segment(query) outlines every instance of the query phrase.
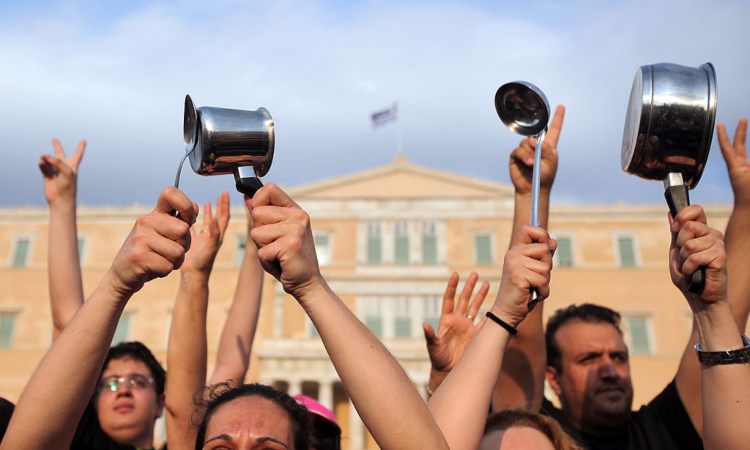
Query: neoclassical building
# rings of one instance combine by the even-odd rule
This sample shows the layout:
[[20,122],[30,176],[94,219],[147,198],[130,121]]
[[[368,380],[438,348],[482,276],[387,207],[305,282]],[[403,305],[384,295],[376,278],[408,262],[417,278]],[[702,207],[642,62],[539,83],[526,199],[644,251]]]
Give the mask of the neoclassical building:
[[[490,303],[499,284],[503,254],[509,243],[513,206],[513,187],[418,166],[399,156],[391,164],[367,171],[288,189],[293,198],[310,213],[321,269],[332,287],[352,310],[389,348],[423,394],[430,370],[421,323],[437,324],[444,287],[451,272],[457,271],[464,280],[472,270],[491,283]],[[666,261],[670,238],[662,202],[651,205],[552,205],[550,232],[559,241],[551,293],[544,315],[570,303],[593,302],[609,306],[623,313],[623,331],[630,348],[636,406],[653,398],[673,377],[690,331],[692,317],[685,301],[670,281]],[[46,268],[48,214],[45,208],[0,208],[0,362],[0,395],[14,401],[50,343],[51,331]],[[345,449],[377,448],[357,416],[314,329],[299,306],[270,276],[266,276],[258,332],[247,379],[271,384],[294,393],[311,395],[334,410],[343,429]],[[85,291],[90,293],[109,265],[137,216],[148,212],[147,208],[85,208],[79,208],[79,243]],[[152,281],[130,301],[117,329],[115,340],[141,340],[164,361],[172,307],[177,290],[178,274]],[[245,213],[239,208],[232,210],[232,218],[211,279],[208,328],[209,358],[213,359],[223,323],[230,304],[245,243]],[[731,208],[726,205],[707,205],[709,223],[723,231]]]

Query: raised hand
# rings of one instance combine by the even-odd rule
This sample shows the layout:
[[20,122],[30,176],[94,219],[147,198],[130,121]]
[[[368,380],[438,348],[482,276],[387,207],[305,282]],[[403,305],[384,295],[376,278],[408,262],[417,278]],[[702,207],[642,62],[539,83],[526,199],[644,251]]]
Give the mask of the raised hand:
[[282,190],[274,184],[267,184],[251,198],[246,198],[246,203],[252,214],[254,227],[249,234],[258,247],[258,257],[264,269],[280,281],[285,291],[299,300],[306,293],[313,288],[324,284],[319,268],[308,214],[303,210]]
[[748,124],[748,118],[741,118],[735,132],[734,141],[730,142],[726,129],[723,123],[717,124],[718,139],[727,167],[736,202],[745,205],[750,203],[750,162],[747,157],[746,141]]
[[476,334],[483,321],[475,322],[477,314],[484,301],[489,290],[489,282],[483,282],[478,292],[472,297],[479,276],[475,272],[471,273],[456,303],[455,298],[459,280],[458,274],[454,272],[450,277],[444,295],[437,333],[428,323],[423,324],[423,328],[428,352],[432,366],[432,372],[430,378],[430,389],[434,392],[442,380],[458,361],[466,348]]
[[[540,175],[541,189],[551,190],[555,178],[558,164],[558,156],[557,147],[564,120],[565,110],[564,106],[558,105],[555,111],[542,147],[541,170]],[[535,149],[537,143],[536,138],[530,137],[522,140],[517,148],[511,152],[509,166],[511,179],[517,194],[530,194],[532,186],[532,175]]]
[[[167,187],[161,193],[155,208],[150,214],[139,217],[105,277],[116,292],[126,298],[141,289],[144,283],[158,277],[163,277],[182,265],[186,251],[190,248],[190,226],[195,222],[198,212],[198,206],[190,201],[186,195],[174,187]],[[179,213],[179,218],[172,215],[175,210]]]
[[188,272],[197,272],[209,275],[221,244],[230,219],[229,192],[224,192],[217,198],[216,216],[213,216],[210,202],[206,202],[204,209],[203,225],[201,229],[197,230],[197,224],[191,228],[191,246],[185,257],[181,270],[183,273]]
[[52,143],[54,148],[55,156],[45,154],[40,157],[39,167],[44,177],[44,191],[47,202],[51,205],[63,201],[75,201],[77,185],[77,174],[78,168],[86,148],[86,140],[81,140],[72,156],[66,159],[63,147],[58,139],[53,139]]
[[[672,241],[669,253],[669,262],[670,274],[673,282],[686,296],[694,311],[701,306],[701,302],[710,303],[726,300],[727,296],[727,283],[726,256],[723,237],[719,231],[709,227],[706,222],[706,217],[702,208],[697,205],[692,205],[679,212],[674,220],[670,219]],[[705,268],[705,286],[701,294],[693,294],[688,291],[689,276],[702,267]]]
[[[552,257],[558,243],[542,228],[525,225],[521,231],[519,243],[510,248],[505,256],[500,288],[492,311],[503,320],[514,327],[518,325],[535,306],[539,302],[547,298],[550,292],[549,285],[552,266]],[[537,290],[538,294],[537,302],[530,303],[531,293],[532,288]]]

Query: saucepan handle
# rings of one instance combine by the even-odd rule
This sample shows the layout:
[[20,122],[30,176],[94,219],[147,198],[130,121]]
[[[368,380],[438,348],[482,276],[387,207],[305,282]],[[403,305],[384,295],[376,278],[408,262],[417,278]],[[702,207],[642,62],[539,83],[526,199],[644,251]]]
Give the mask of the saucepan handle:
[[[672,218],[676,217],[677,213],[681,210],[690,205],[688,188],[683,184],[665,187],[665,198],[669,207]],[[689,277],[689,281],[688,290],[693,293],[700,294],[703,290],[705,286],[705,268],[701,267]]]

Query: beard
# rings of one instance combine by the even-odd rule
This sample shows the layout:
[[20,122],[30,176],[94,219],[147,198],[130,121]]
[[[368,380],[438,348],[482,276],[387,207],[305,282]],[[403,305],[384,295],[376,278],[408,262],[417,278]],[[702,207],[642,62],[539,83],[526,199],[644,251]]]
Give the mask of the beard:
[[587,392],[582,407],[582,429],[592,433],[612,431],[622,427],[630,417],[633,397],[632,385],[626,380],[621,379],[612,381],[602,381]]

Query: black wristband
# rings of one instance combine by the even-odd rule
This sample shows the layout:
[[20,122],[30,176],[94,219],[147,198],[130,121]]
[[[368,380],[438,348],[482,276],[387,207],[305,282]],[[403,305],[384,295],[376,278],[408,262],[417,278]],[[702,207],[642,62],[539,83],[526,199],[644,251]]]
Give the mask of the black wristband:
[[746,335],[742,335],[742,339],[744,346],[743,348],[723,351],[703,351],[698,343],[694,345],[700,363],[707,366],[716,365],[731,364],[750,363],[750,339]]
[[516,328],[507,323],[491,312],[488,311],[485,316],[487,317],[499,325],[506,330],[513,336],[517,335],[518,331]]

